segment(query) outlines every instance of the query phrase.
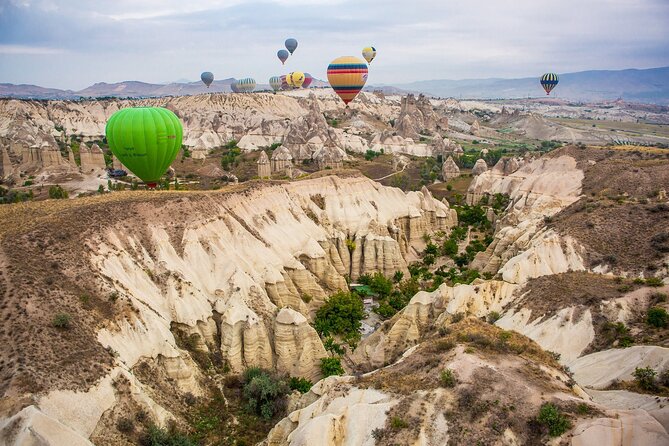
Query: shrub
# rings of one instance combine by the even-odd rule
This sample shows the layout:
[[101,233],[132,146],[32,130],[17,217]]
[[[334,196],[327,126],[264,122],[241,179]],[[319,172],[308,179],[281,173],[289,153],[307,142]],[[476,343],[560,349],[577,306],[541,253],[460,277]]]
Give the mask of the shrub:
[[463,312],[457,312],[451,316],[451,323],[457,323],[463,320],[465,316]]
[[458,251],[458,246],[456,240],[452,238],[450,238],[444,242],[441,248],[441,253],[442,255],[452,257],[456,255]]
[[669,320],[669,315],[665,309],[660,307],[653,307],[648,310],[647,315],[647,323],[652,326],[658,328],[663,328],[667,327]]
[[457,380],[455,375],[452,370],[448,369],[446,369],[441,372],[440,377],[440,382],[442,386],[442,387],[453,388],[457,384]]
[[308,392],[314,384],[309,380],[304,378],[296,377],[291,377],[289,382],[289,386],[291,390],[297,390],[303,394]]
[[54,316],[54,317],[52,321],[52,325],[57,328],[62,329],[69,329],[71,325],[71,316],[67,313],[59,313]]
[[407,428],[409,426],[408,423],[399,417],[396,416],[391,419],[391,427],[396,430]]
[[453,187],[451,184],[447,184],[446,188],[448,191],[452,191]]
[[371,277],[369,285],[372,290],[382,296],[387,296],[391,293],[393,286],[392,280],[386,278],[382,273],[378,272]]
[[655,287],[660,287],[664,285],[663,280],[657,277],[650,277],[645,280],[645,284],[648,286]]
[[501,318],[501,316],[498,312],[494,311],[492,311],[487,315],[487,319],[488,323],[493,324]]
[[143,446],[197,446],[197,443],[184,434],[175,430],[167,430],[154,425],[151,425],[140,439],[140,444]]
[[324,342],[324,346],[326,350],[338,355],[342,355],[345,353],[344,349],[340,344],[336,343],[334,339],[331,337],[327,337]]
[[362,300],[351,293],[343,292],[338,292],[329,298],[321,308],[317,311],[314,323],[314,327],[321,336],[328,336],[332,334],[343,336],[349,342],[356,342],[360,337],[360,332],[361,321],[365,316],[364,306]]
[[555,437],[559,436],[566,432],[571,427],[571,423],[569,421],[564,415],[560,413],[558,408],[554,405],[550,403],[546,403],[541,406],[537,421],[541,424],[547,427],[550,436]]
[[404,277],[404,273],[401,271],[396,271],[393,277],[393,282],[398,283],[400,283],[401,282],[403,277]]
[[121,432],[126,433],[132,432],[134,429],[134,424],[132,419],[125,417],[123,417],[118,420],[116,424],[117,429]]
[[325,377],[336,375],[344,375],[344,369],[342,368],[340,358],[326,357],[321,359],[321,363],[320,367],[323,375]]
[[579,403],[576,410],[580,415],[586,415],[590,413],[591,409],[589,405],[585,403]]
[[246,369],[243,379],[244,383],[242,393],[247,405],[248,410],[266,419],[270,419],[283,408],[284,401],[284,397],[288,391],[288,386],[269,372],[256,367]]
[[374,308],[373,311],[385,319],[388,319],[395,315],[397,311],[395,308],[388,303],[384,301],[384,302],[379,303],[379,305]]
[[642,389],[647,390],[653,390],[657,388],[657,384],[656,379],[657,372],[650,367],[640,368],[637,367],[633,373],[636,382]]
[[60,185],[54,185],[56,186],[51,186],[49,189],[49,198],[54,199],[65,199],[69,197],[69,195],[67,191],[63,189]]
[[356,248],[356,244],[353,240],[349,239],[346,239],[345,243],[349,251],[349,253],[352,253]]

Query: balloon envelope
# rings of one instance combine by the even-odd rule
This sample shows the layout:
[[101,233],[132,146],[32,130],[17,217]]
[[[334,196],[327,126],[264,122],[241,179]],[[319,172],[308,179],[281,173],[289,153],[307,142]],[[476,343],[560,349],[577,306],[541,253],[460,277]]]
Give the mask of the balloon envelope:
[[559,78],[557,74],[553,73],[545,73],[541,78],[540,83],[548,95],[549,95],[551,91],[556,87],[559,82]]
[[254,79],[250,78],[244,78],[237,81],[237,88],[242,92],[251,92],[255,89],[256,85],[256,81]]
[[287,38],[285,42],[285,47],[287,48],[291,55],[292,55],[296,48],[297,48],[298,44],[297,40],[293,38]]
[[235,79],[230,85],[231,91],[235,93],[240,93],[241,91],[238,86],[237,83],[238,81]]
[[305,78],[305,74],[301,72],[297,71],[290,73],[290,81],[291,85],[295,88],[299,88],[303,85]]
[[277,52],[277,56],[281,61],[283,65],[287,59],[289,56],[289,52],[286,50],[282,49]]
[[293,83],[292,82],[292,72],[287,75],[286,74],[285,80],[288,87],[290,88],[294,87]]
[[201,80],[208,88],[214,79],[214,77],[213,73],[209,72],[203,72],[201,75]]
[[302,86],[304,88],[308,88],[312,82],[313,81],[313,77],[308,73],[304,73],[305,78],[303,83]]
[[144,182],[149,184],[157,182],[166,171],[175,158],[182,144],[183,132],[182,124],[174,113],[168,109],[156,107],[138,107],[122,109],[114,113],[109,119],[106,126],[105,134],[111,150],[118,160]]
[[282,81],[280,76],[274,76],[269,79],[269,83],[271,87],[274,91],[277,91],[281,89],[282,85]]
[[368,47],[363,48],[362,53],[363,58],[369,63],[371,64],[372,60],[375,58],[376,54],[376,50],[374,47],[370,46]]
[[333,60],[328,67],[327,72],[328,81],[334,90],[346,104],[352,101],[358,94],[365,84],[368,76],[368,68],[364,61],[352,56],[344,56]]

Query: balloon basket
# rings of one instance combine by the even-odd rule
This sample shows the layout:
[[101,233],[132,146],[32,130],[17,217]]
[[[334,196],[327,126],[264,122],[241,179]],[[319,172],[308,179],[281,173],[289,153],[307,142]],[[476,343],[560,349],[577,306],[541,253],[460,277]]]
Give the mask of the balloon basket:
[[152,190],[156,189],[157,185],[157,183],[153,182],[149,182],[151,183],[145,183],[147,188],[147,189]]

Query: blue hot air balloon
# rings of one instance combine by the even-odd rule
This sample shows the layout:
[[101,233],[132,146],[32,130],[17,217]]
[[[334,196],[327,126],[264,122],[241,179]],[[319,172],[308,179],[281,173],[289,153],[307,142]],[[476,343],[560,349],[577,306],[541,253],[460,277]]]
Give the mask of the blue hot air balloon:
[[296,48],[297,48],[298,44],[297,40],[293,38],[287,38],[285,42],[285,47],[287,48],[291,55],[292,55]]

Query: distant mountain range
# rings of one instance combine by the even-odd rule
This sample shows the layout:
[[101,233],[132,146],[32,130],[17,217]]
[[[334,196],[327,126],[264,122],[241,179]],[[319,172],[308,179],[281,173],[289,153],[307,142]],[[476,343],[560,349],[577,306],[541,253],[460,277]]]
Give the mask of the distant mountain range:
[[[208,89],[201,81],[191,82],[176,82],[165,84],[154,84],[137,81],[125,81],[117,83],[97,83],[82,90],[77,91],[46,88],[33,85],[22,84],[18,85],[5,83],[0,83],[0,97],[31,99],[72,99],[110,97],[124,98],[197,95],[197,94],[231,92],[230,86],[234,80],[233,78],[214,81]],[[315,87],[322,87],[328,84],[315,78],[311,85]],[[271,90],[269,84],[258,84],[255,90]]]
[[[640,102],[660,104],[669,104],[669,67],[648,69],[630,69],[614,71],[599,70],[560,74],[559,84],[551,94],[557,98],[576,101],[604,101],[620,99],[630,102]],[[502,99],[536,97],[545,96],[538,77],[515,79],[494,79],[440,80],[421,81],[405,84],[393,84],[392,87],[408,91],[420,92],[441,97],[484,99]]]
[[[607,101],[621,99],[630,102],[639,102],[669,105],[669,67],[648,69],[630,69],[614,71],[599,70],[560,74],[560,82],[551,95],[561,99],[576,101]],[[116,83],[97,83],[80,91],[62,90],[29,85],[0,84],[0,97],[35,99],[76,99],[90,97],[150,97],[192,95],[208,93],[230,92],[230,85],[234,79],[215,80],[208,89],[202,82],[176,82],[164,84],[153,84],[136,81],[127,81]],[[367,86],[365,90],[381,90],[389,94],[403,94],[407,92],[425,93],[433,96],[472,99],[506,99],[544,96],[537,77],[517,79],[496,79],[439,80],[421,81],[405,84]],[[311,86],[318,87],[328,86],[327,82],[315,79]],[[258,84],[257,90],[270,89],[269,84]]]

